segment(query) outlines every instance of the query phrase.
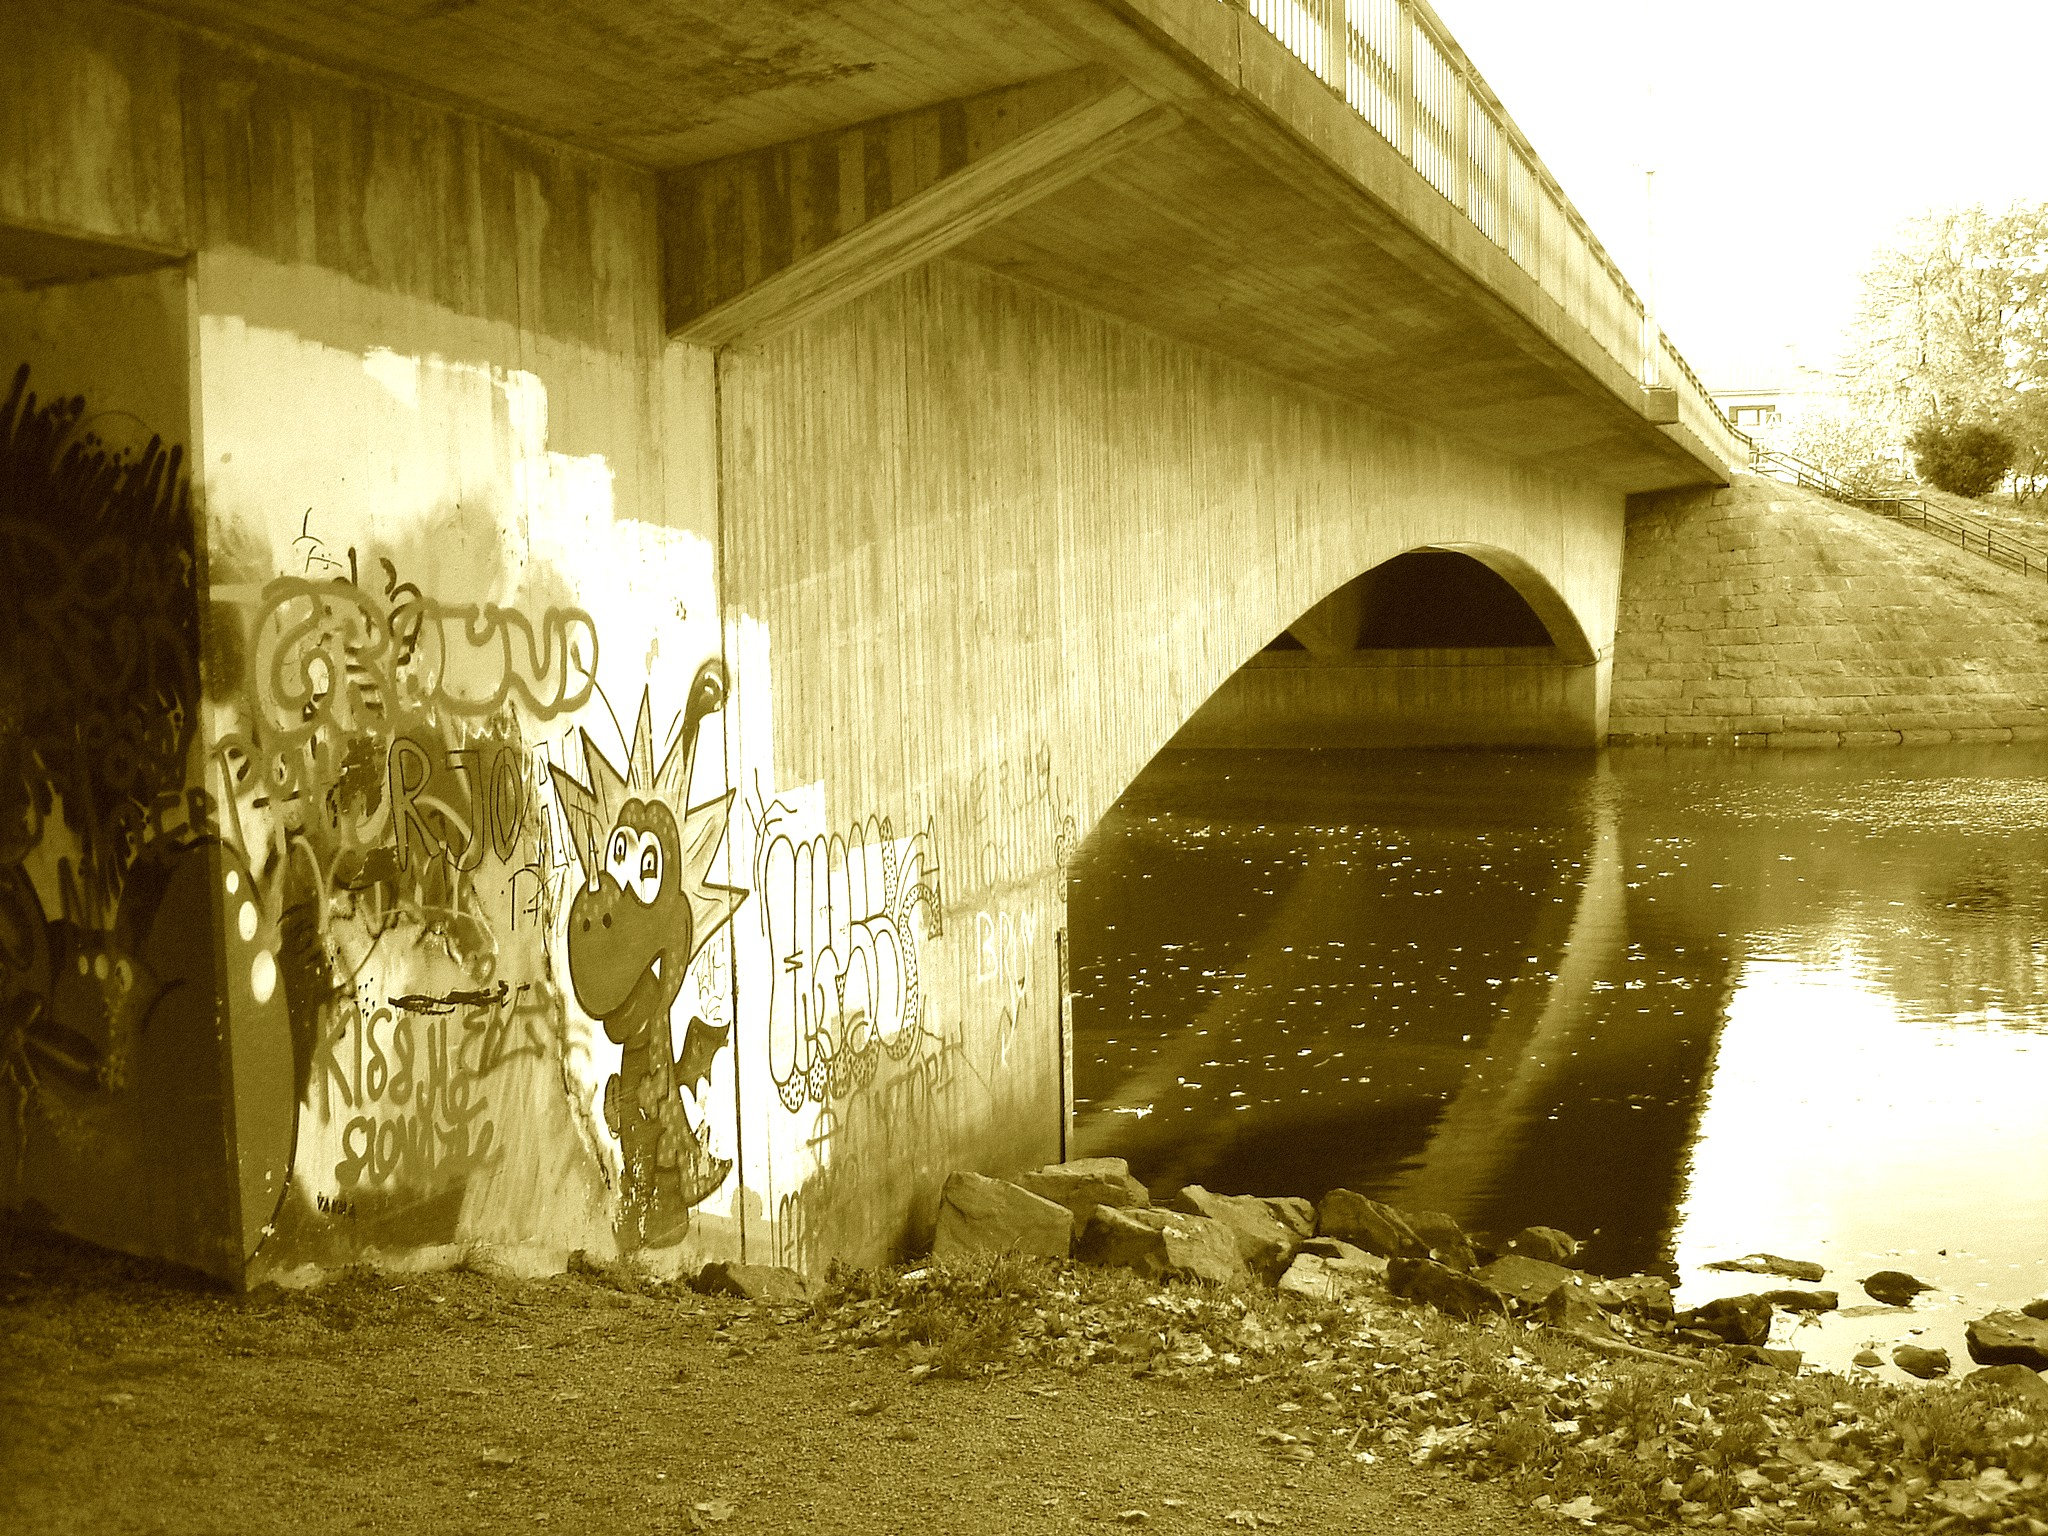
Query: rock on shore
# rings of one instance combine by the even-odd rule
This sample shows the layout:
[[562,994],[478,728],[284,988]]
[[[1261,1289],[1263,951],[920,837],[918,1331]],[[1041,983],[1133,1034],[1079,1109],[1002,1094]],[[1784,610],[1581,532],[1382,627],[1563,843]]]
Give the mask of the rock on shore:
[[1125,1268],[1154,1279],[1186,1279],[1224,1286],[1243,1284],[1249,1278],[1234,1229],[1214,1219],[1154,1208],[1123,1209],[1097,1205],[1075,1241],[1074,1256],[1086,1262]]
[[[1607,1351],[1672,1360],[1702,1349],[1736,1360],[1797,1372],[1799,1352],[1767,1347],[1776,1311],[1810,1314],[1838,1309],[1837,1291],[1789,1288],[1713,1299],[1682,1313],[1674,1310],[1670,1281],[1658,1276],[1599,1277],[1567,1266],[1580,1245],[1561,1229],[1531,1225],[1499,1243],[1466,1232],[1443,1212],[1406,1211],[1347,1189],[1331,1189],[1322,1201],[1222,1193],[1187,1184],[1160,1208],[1121,1158],[1056,1163],[1007,1181],[972,1172],[955,1173],[944,1186],[932,1255],[945,1262],[1003,1253],[1120,1267],[1155,1281],[1182,1280],[1231,1290],[1259,1283],[1317,1303],[1336,1304],[1383,1295],[1468,1320],[1504,1315],[1542,1324]],[[2048,1401],[2048,1383],[2034,1373],[2048,1368],[2048,1297],[2014,1311],[1999,1311],[1968,1324],[1967,1346],[1981,1377]],[[764,1299],[801,1300],[795,1276],[727,1265],[708,1268],[700,1284]],[[1708,1269],[1818,1280],[1823,1266],[1766,1252],[1711,1264]],[[1901,1343],[1890,1354],[1899,1370],[1926,1381],[1947,1376],[1953,1364],[1945,1351]],[[1902,1271],[1879,1271],[1861,1282],[1873,1299],[1904,1306],[1932,1286]],[[1866,1349],[1855,1363],[1877,1368],[1885,1358]]]
[[1815,1262],[1788,1258],[1768,1253],[1754,1253],[1735,1259],[1715,1261],[1702,1266],[1707,1270],[1768,1275],[1803,1281],[1816,1282],[1825,1277],[1825,1267]]
[[1969,1323],[1966,1329],[1966,1344],[1972,1359],[1981,1365],[2016,1364],[2036,1371],[2048,1369],[2048,1320],[2031,1317],[2022,1312],[2001,1310]]
[[1861,1283],[1866,1292],[1873,1300],[1887,1306],[1910,1306],[1917,1295],[1935,1289],[1931,1285],[1905,1272],[1893,1270],[1883,1270],[1866,1277]]
[[1074,1219],[1069,1207],[1034,1193],[1011,1182],[972,1172],[955,1172],[943,1187],[932,1255],[941,1262],[954,1263],[979,1255],[1005,1252],[1034,1257],[1065,1258],[1071,1249]]

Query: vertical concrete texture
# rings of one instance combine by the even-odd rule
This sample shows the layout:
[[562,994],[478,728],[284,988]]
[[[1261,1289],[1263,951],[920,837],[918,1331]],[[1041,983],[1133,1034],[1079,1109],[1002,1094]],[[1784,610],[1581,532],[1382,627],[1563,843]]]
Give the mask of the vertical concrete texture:
[[1609,727],[1613,744],[1827,746],[2048,739],[2048,588],[1927,534],[1771,480],[1744,475],[1728,489],[1631,498]]
[[477,1247],[525,1269],[629,1253],[672,1271],[711,1257],[880,1260],[922,1240],[951,1167],[1006,1169],[1058,1155],[1062,1135],[1063,867],[1077,840],[1151,755],[1271,636],[1364,569],[1428,543],[1485,551],[1538,575],[1598,659],[1612,633],[1622,531],[1620,493],[1514,466],[1448,436],[1291,385],[964,264],[930,263],[761,347],[710,355],[664,338],[654,179],[646,172],[138,15],[80,3],[50,18],[0,14],[14,133],[0,138],[0,226],[49,237],[79,272],[171,258],[161,273],[61,285],[0,300],[1,358],[185,447],[196,514],[121,547],[161,615],[109,618],[91,539],[49,534],[58,605],[9,611],[9,677],[78,674],[119,704],[105,729],[149,748],[151,766],[82,777],[61,759],[84,727],[4,763],[5,993],[0,1202],[39,1205],[64,1228],[245,1281],[350,1263],[435,1264]]
[[1177,748],[1372,748],[1461,746],[1595,748],[1604,741],[1603,692],[1606,662],[1571,663],[1551,647],[1463,648],[1415,650],[1362,649],[1334,658],[1305,651],[1263,652],[1225,682],[1175,736]]
[[[1067,852],[1142,766],[1244,661],[1326,594],[1402,550],[1443,541],[1509,553],[1569,603],[1575,632],[1604,648],[1619,560],[1620,495],[1515,469],[1427,430],[1320,396],[963,264],[933,263],[767,346],[728,353],[719,370],[725,494],[722,577],[739,682],[727,725],[738,733],[742,799],[795,850],[796,945],[778,937],[789,877],[758,871],[763,918],[736,923],[743,1010],[750,976],[776,977],[768,1024],[773,1094],[743,1094],[746,1145],[762,1150],[780,1257],[873,1249],[928,1229],[937,1182],[949,1167],[1013,1168],[1057,1152],[1057,944]],[[939,895],[945,926],[883,970],[900,1005],[879,1014],[824,984],[841,963],[803,912],[803,891],[843,861],[855,913],[893,886],[876,850],[896,848],[898,903],[915,875]],[[866,1022],[889,1049],[852,1053]],[[776,975],[776,953],[800,962]]]

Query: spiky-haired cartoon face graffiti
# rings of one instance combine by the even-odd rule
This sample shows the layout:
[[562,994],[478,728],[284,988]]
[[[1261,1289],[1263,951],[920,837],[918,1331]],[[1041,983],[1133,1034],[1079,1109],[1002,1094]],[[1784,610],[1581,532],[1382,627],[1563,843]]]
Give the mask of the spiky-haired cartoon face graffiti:
[[670,1246],[683,1238],[691,1209],[724,1183],[732,1163],[711,1153],[707,1128],[691,1124],[684,1090],[699,1091],[728,1032],[691,1018],[680,1055],[673,1054],[670,1015],[692,960],[746,897],[743,890],[709,882],[708,874],[729,821],[732,792],[695,807],[686,807],[698,735],[703,718],[723,705],[724,671],[715,660],[699,669],[675,740],[656,769],[648,699],[643,695],[623,776],[583,732],[589,786],[559,769],[551,770],[584,880],[569,909],[567,931],[568,970],[576,1001],[623,1049],[619,1070],[606,1084],[603,1113],[622,1155],[622,1190],[617,1229],[622,1248]]

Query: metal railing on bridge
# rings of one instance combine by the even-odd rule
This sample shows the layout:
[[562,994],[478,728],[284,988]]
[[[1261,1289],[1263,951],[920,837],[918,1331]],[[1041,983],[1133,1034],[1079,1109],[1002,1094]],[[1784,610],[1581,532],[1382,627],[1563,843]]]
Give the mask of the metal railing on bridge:
[[2048,551],[2012,537],[1987,521],[1937,507],[1920,497],[1866,493],[1808,459],[1754,442],[1751,467],[1755,473],[1799,485],[1833,499],[1924,530],[2025,576],[2048,580]]
[[1650,320],[1645,306],[1426,0],[1220,0],[1257,21],[1355,111],[1487,237],[1521,267],[1644,386],[1686,382],[1695,409],[1724,435],[1735,431],[1688,364]]

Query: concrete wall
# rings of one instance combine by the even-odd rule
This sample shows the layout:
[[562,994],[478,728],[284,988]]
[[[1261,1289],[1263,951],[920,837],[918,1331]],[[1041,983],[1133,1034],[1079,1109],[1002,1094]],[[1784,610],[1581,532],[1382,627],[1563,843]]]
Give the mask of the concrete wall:
[[2048,739],[2048,588],[1916,530],[1770,480],[1740,475],[1728,490],[1635,497],[1630,504],[1609,730],[1615,744],[1819,746]]
[[[86,266],[174,245],[187,349],[186,436],[205,516],[186,537],[193,700],[157,696],[168,812],[86,856],[162,871],[149,925],[99,913],[72,925],[118,979],[178,954],[189,1020],[107,1010],[107,1056],[135,1070],[0,1097],[28,1151],[0,1190],[74,1230],[246,1279],[348,1263],[434,1264],[475,1246],[524,1268],[559,1267],[575,1249],[676,1269],[716,1255],[799,1263],[886,1258],[924,1239],[944,1173],[1056,1157],[1064,1130],[1063,863],[1080,835],[1181,723],[1264,642],[1322,596],[1404,548],[1449,542],[1536,572],[1595,652],[1612,632],[1620,494],[1512,465],[1435,432],[1313,393],[961,264],[928,265],[761,348],[709,356],[663,338],[652,180],[637,170],[129,13],[76,5],[48,24],[5,12],[0,47],[37,120],[0,146],[0,225],[50,238]],[[66,1136],[67,1113],[96,1093],[167,1104],[177,1082],[161,1046],[185,1040],[211,1097],[179,1150],[128,1131],[114,1161]],[[66,982],[17,958],[51,923],[62,869],[39,867],[14,838],[5,868],[43,904],[8,933],[9,1020],[45,1016]],[[99,1174],[156,1156],[166,1185],[197,1167],[199,1204],[143,1223]],[[126,388],[113,344],[65,321],[93,391]],[[15,302],[14,347],[60,373],[32,311],[73,297]],[[45,645],[45,631],[10,613],[9,643]]]
[[1604,738],[1603,664],[1571,664],[1550,647],[1468,648],[1413,650],[1361,649],[1336,658],[1305,651],[1263,652],[1225,682],[1172,739],[1176,748],[1348,748],[1471,746],[1596,748]]
[[873,1250],[924,1231],[941,1176],[953,1165],[1002,1170],[1058,1150],[1058,944],[1066,853],[1150,757],[1245,661],[1328,592],[1403,550],[1438,541],[1491,552],[1569,603],[1573,633],[1606,645],[1619,555],[1620,495],[1516,470],[1428,431],[1278,381],[967,265],[932,264],[768,346],[727,354],[720,371],[726,497],[722,569],[738,682],[728,722],[738,742],[746,820],[788,835],[797,875],[843,832],[850,883],[874,891],[879,846],[942,896],[943,933],[903,907],[911,876],[900,872],[889,956],[898,934],[918,933],[913,972],[885,965],[896,1007],[868,1020],[883,1049],[846,1045],[863,1033],[823,980],[841,963],[803,926],[793,952],[773,933],[783,896],[772,868],[756,871],[763,899],[737,922],[743,1015],[749,976],[772,976],[775,952],[800,956],[770,1007],[770,1093],[744,1090],[746,1146],[773,1149],[763,1200],[776,1217],[776,1254]]
[[[194,940],[189,994],[229,1027],[211,1135],[235,1151],[227,1190],[170,1232],[128,1219],[118,1183],[87,1174],[147,1162],[137,1136],[118,1155],[67,1141],[68,1091],[46,1073],[24,1096],[26,1155],[11,1190],[74,1230],[239,1277],[349,1261],[430,1262],[477,1243],[520,1265],[559,1266],[570,1251],[736,1252],[731,989],[724,951],[721,629],[714,589],[708,367],[666,346],[660,329],[651,179],[642,173],[367,88],[327,71],[82,6],[46,23],[8,12],[0,45],[53,129],[7,140],[0,218],[78,241],[186,240],[197,252],[178,274],[193,387],[183,429],[204,495],[204,690],[183,768],[190,814],[143,829],[140,862],[170,861]],[[95,361],[98,379],[64,371],[16,324],[12,351],[119,408],[125,364],[80,322],[93,302],[37,292],[76,311],[57,327]],[[575,897],[610,855],[614,820],[631,821],[629,886],[649,849],[659,870],[607,914]],[[148,1099],[158,1017],[120,1017],[108,1055],[138,1062],[131,1090]],[[108,918],[96,926],[117,976],[163,941]],[[642,943],[634,954],[569,937],[580,914],[614,917]],[[667,965],[651,993],[613,996],[659,954]]]

